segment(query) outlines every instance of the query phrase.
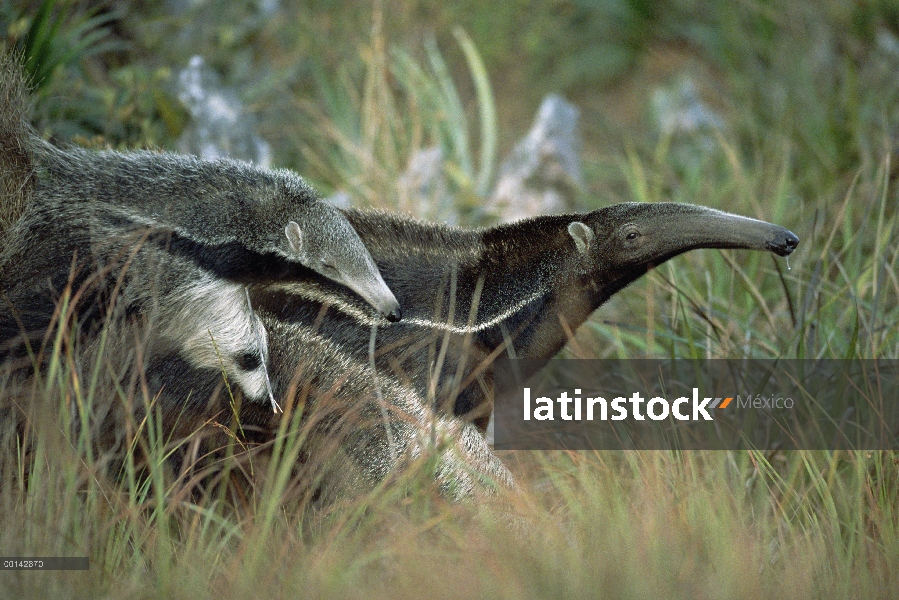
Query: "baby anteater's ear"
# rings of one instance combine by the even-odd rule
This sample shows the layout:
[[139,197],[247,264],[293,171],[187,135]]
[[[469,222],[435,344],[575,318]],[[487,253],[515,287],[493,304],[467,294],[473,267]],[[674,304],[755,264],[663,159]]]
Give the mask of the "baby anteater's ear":
[[301,257],[304,257],[306,254],[303,242],[303,235],[300,226],[294,221],[289,221],[285,229],[285,234],[291,249]]
[[585,254],[589,249],[590,244],[594,238],[594,232],[585,224],[578,221],[574,221],[568,225],[568,231],[574,241],[577,248],[580,253]]

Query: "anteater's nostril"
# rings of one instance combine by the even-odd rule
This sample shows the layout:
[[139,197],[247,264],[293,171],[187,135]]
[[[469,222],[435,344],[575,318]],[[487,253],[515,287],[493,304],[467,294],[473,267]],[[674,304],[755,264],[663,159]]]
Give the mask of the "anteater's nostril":
[[787,249],[791,251],[797,247],[799,243],[799,239],[796,235],[791,232],[787,232],[786,237],[785,244]]
[[789,231],[780,229],[774,237],[766,243],[766,248],[781,256],[787,256],[795,250],[799,243],[799,239],[796,235]]
[[396,322],[400,321],[402,317],[402,313],[400,309],[396,308],[389,313],[386,317],[390,322]]

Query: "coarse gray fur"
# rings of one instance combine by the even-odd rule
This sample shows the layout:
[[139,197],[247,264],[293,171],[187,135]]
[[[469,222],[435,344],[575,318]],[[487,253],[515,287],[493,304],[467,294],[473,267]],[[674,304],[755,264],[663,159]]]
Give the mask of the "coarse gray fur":
[[[76,202],[107,205],[135,224],[164,228],[206,247],[228,246],[232,253],[239,248],[255,256],[245,259],[240,267],[252,271],[264,267],[247,261],[262,263],[275,258],[304,266],[333,281],[349,287],[389,320],[400,319],[399,305],[355,231],[339,210],[320,199],[301,177],[289,171],[264,169],[245,162],[223,159],[211,161],[165,152],[139,151],[127,152],[91,151],[75,147],[59,149],[39,138],[27,122],[28,94],[17,59],[5,52],[0,56],[0,223],[0,234],[11,226],[30,201],[56,206]],[[234,259],[227,254],[219,263]]]
[[[372,316],[355,297],[316,279],[293,283],[261,281],[248,286],[252,303],[269,336],[269,366],[275,397],[290,410],[303,409],[317,433],[307,445],[310,463],[331,465],[326,474],[316,473],[329,493],[341,494],[357,486],[375,484],[431,446],[440,450],[437,481],[450,498],[469,498],[501,487],[515,488],[510,476],[469,420],[482,428],[489,406],[492,360],[503,355],[550,359],[594,309],[652,267],[693,248],[748,248],[790,254],[799,240],[783,227],[706,208],[685,205],[632,203],[612,206],[588,214],[548,216],[483,230],[466,230],[422,223],[396,215],[355,210],[346,213],[407,308],[407,318],[396,324]],[[150,397],[159,397],[167,432],[176,437],[189,435],[210,423],[229,421],[230,402],[217,369],[190,364],[180,352],[157,353],[144,365]],[[240,421],[245,429],[264,439],[277,433],[278,417],[257,403],[240,404]],[[366,347],[375,326],[374,369]],[[103,359],[118,361],[124,353],[111,349]],[[380,407],[386,404],[388,416],[384,420]]]
[[[483,437],[472,424],[437,412],[415,389],[387,374],[377,372],[306,325],[283,321],[268,313],[259,313],[269,332],[272,384],[287,413],[303,411],[304,434],[305,482],[316,481],[326,498],[346,497],[361,493],[398,474],[403,466],[418,460],[435,459],[434,479],[444,497],[457,501],[492,495],[500,488],[515,490],[515,484],[507,468],[492,452]],[[230,422],[233,408],[220,376],[213,370],[185,372],[176,360],[157,364],[151,370],[154,377],[161,377],[173,384],[162,397],[163,430],[177,440],[203,430],[213,435],[212,448],[220,428],[209,424]],[[269,443],[277,435],[282,417],[253,402],[239,407],[239,421],[252,442]],[[190,403],[168,401],[179,396],[193,398]],[[172,377],[176,373],[186,377]]]
[[784,257],[795,249],[799,238],[780,226],[704,207],[671,203],[622,203],[582,214],[544,216],[485,229],[469,230],[425,223],[394,214],[354,210],[346,212],[404,307],[404,321],[393,324],[370,318],[354,298],[336,295],[312,282],[252,286],[251,295],[256,309],[290,322],[319,326],[320,333],[363,362],[368,356],[363,343],[373,325],[378,325],[377,369],[410,383],[424,398],[485,428],[491,409],[492,361],[503,356],[549,360],[600,305],[650,269],[690,250],[702,248],[739,248],[771,251]]
[[24,210],[29,200],[33,184],[33,164],[26,140],[35,136],[27,119],[29,100],[27,87],[16,59],[8,53],[0,53],[0,248],[2,248],[4,235]]
[[[302,178],[287,170],[268,170],[243,162],[225,159],[211,161],[166,152],[136,151],[131,152],[91,151],[74,147],[63,150],[34,139],[33,152],[38,178],[34,201],[56,205],[75,202],[106,205],[134,224],[167,229],[204,247],[227,247],[230,253],[242,249],[255,255],[246,260],[259,262],[258,269],[264,270],[264,261],[277,259],[302,265],[333,281],[349,287],[388,319],[398,320],[400,316],[398,303],[354,229],[338,209],[321,200]],[[254,264],[242,264],[239,269],[254,270]],[[227,253],[221,262],[234,259]]]
[[[264,278],[304,278],[319,273],[358,292],[390,320],[399,319],[399,306],[358,236],[339,210],[318,200],[301,179],[287,172],[271,172],[238,162],[222,160],[211,162],[177,155],[148,152],[92,152],[76,148],[62,150],[35,141],[36,183],[31,204],[18,224],[10,231],[8,247],[0,256],[5,272],[0,279],[12,310],[22,310],[35,293],[47,296],[47,289],[35,276],[35,262],[51,256],[53,264],[37,271],[38,279],[50,277],[54,268],[60,281],[67,275],[73,254],[93,258],[91,272],[107,271],[108,288],[122,275],[127,285],[117,285],[128,311],[145,315],[156,327],[157,344],[178,344],[197,367],[221,365],[251,399],[267,399],[278,409],[266,382],[266,334],[254,316],[243,284]],[[76,237],[88,230],[89,237],[64,249],[62,244],[47,244],[67,234]],[[29,323],[28,331],[40,331],[47,320],[19,319],[14,324]],[[130,243],[139,250],[123,270]],[[49,303],[44,303],[44,316],[52,314]],[[142,241],[140,230],[153,238]]]
[[[296,382],[315,381],[331,381],[342,373],[349,388],[338,385],[333,389],[367,398],[374,422],[377,385],[393,414],[417,410],[448,427],[465,449],[455,455],[462,458],[444,473],[448,481],[462,481],[463,496],[472,494],[485,482],[513,488],[502,466],[481,438],[470,434],[485,426],[490,410],[493,360],[505,356],[549,360],[598,306],[653,267],[684,252],[699,248],[746,248],[790,255],[799,239],[783,227],[702,207],[668,203],[625,203],[582,214],[546,216],[482,230],[467,230],[420,222],[394,214],[353,210],[347,214],[405,307],[404,321],[397,323],[371,317],[357,300],[310,281],[294,283],[260,283],[250,287],[251,300],[270,337],[272,386],[276,397],[286,406],[298,401],[329,403],[328,385],[300,394]],[[342,444],[371,480],[378,480],[393,465],[384,428],[369,431],[380,442]],[[159,381],[173,382],[167,389],[174,399],[190,396],[205,397],[217,378],[214,372],[184,374],[175,362],[158,366]],[[241,413],[242,422],[271,431],[278,421],[256,405]],[[394,430],[400,447],[420,433],[420,428],[406,425],[407,429]],[[376,328],[374,367],[365,342]],[[481,484],[469,486],[462,472],[479,474]],[[334,405],[341,411],[351,405],[344,400]],[[180,407],[178,400],[165,405]]]
[[[122,295],[123,312],[145,316],[145,324],[156,324],[157,337],[149,347],[179,345],[197,367],[221,365],[253,399],[267,396],[275,407],[265,374],[266,334],[253,313],[244,284],[257,279],[316,277],[313,272],[352,289],[390,320],[400,319],[399,305],[355,231],[339,210],[320,200],[301,178],[287,171],[273,171],[230,160],[204,161],[193,157],[157,152],[95,152],[77,148],[59,149],[37,137],[24,119],[26,95],[19,68],[10,56],[2,56],[0,93],[10,101],[0,109],[0,156],[4,189],[0,230],[24,211],[24,215],[9,231],[0,250],[0,345],[13,346],[20,336],[42,336],[53,317],[56,299],[67,283],[92,281],[84,296],[102,295],[104,287]],[[111,308],[113,298],[104,298]]]
[[60,298],[68,293],[69,315],[81,335],[79,354],[86,360],[95,350],[99,332],[105,330],[107,342],[117,348],[115,367],[126,373],[125,365],[139,368],[159,357],[180,351],[196,369],[212,368],[224,372],[247,397],[260,402],[267,399],[276,406],[268,385],[266,367],[268,356],[267,332],[252,310],[245,284],[224,279],[199,266],[190,251],[174,251],[173,233],[130,223],[105,206],[74,203],[48,207],[37,201],[31,204],[11,233],[9,243],[0,255],[0,282],[4,306],[0,306],[0,331],[7,356],[24,355],[22,342],[38,355]]
[[[650,269],[686,251],[699,248],[738,248],[769,250],[783,256],[795,250],[799,238],[780,226],[700,207],[667,203],[650,204],[626,203],[583,214],[547,216],[482,230],[467,230],[423,223],[393,214],[351,210],[345,214],[379,266],[386,282],[402,303],[406,315],[402,322],[392,323],[373,315],[356,297],[318,277],[296,280],[266,276],[247,282],[252,305],[267,334],[272,389],[285,408],[302,410],[320,435],[311,437],[310,452],[318,452],[322,463],[334,465],[332,487],[337,490],[366,482],[374,485],[431,445],[442,450],[437,476],[442,489],[452,497],[462,499],[494,486],[515,487],[508,473],[470,423],[483,427],[489,410],[492,363],[498,357],[552,358],[597,307]],[[193,364],[178,348],[167,354],[160,350],[143,363],[151,397],[159,397],[168,433],[188,436],[208,423],[228,421],[231,407],[218,370]],[[278,418],[258,403],[240,404],[240,421],[246,430],[269,438],[277,433]],[[118,361],[123,353],[114,347],[95,351],[100,360]],[[183,242],[175,231],[167,247],[177,253]],[[377,336],[373,356],[366,349],[374,327]]]
[[171,231],[135,223],[114,206],[99,202],[45,202],[43,184],[39,177],[32,202],[7,236],[7,243],[0,253],[0,343],[0,355],[25,357],[28,349],[37,354],[53,321],[59,298],[68,290],[71,300],[69,308],[84,338],[84,351],[88,356],[97,339],[91,334],[106,328],[109,338],[126,340],[116,365],[144,363],[178,348],[196,368],[215,368],[225,373],[237,388],[254,401],[268,401],[278,409],[269,387],[267,372],[267,333],[252,310],[245,283],[222,277],[196,260],[197,253],[217,261],[215,249],[209,250],[180,238]]

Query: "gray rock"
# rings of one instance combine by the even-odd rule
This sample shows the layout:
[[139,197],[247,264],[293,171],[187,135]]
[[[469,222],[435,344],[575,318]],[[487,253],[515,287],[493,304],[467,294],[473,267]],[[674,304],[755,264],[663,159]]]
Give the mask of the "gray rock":
[[425,219],[444,222],[453,225],[458,224],[459,216],[454,204],[454,198],[450,191],[444,170],[445,160],[442,149],[437,146],[416,151],[411,157],[406,170],[398,180],[399,209],[403,211]]
[[652,97],[652,110],[659,132],[663,135],[674,135],[679,133],[704,135],[724,126],[724,120],[703,102],[692,78],[685,76],[679,79],[674,85],[668,88],[659,88],[654,91]]
[[578,130],[579,109],[557,95],[549,95],[543,101],[530,131],[516,146],[500,168],[498,180],[494,192],[484,209],[504,220],[512,220],[542,214],[570,211],[582,182],[580,159],[581,142]]
[[341,209],[347,209],[353,206],[352,198],[348,193],[342,190],[340,190],[323,200],[326,202]]
[[205,159],[213,159],[225,157],[249,161],[266,168],[271,167],[271,148],[256,132],[256,123],[254,117],[248,113],[236,94],[222,85],[216,73],[206,66],[202,57],[194,56],[187,67],[178,74],[178,96],[191,115],[191,122],[178,141],[178,148],[182,153],[193,154]]

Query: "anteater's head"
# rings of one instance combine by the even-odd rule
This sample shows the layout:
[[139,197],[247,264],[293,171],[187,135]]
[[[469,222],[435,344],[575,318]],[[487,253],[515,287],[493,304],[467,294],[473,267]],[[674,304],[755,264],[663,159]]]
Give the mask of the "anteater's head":
[[317,202],[306,206],[296,219],[288,222],[284,231],[293,259],[323,276],[352,290],[389,320],[395,322],[401,320],[401,311],[397,299],[385,282],[376,264],[357,233],[343,214],[336,208],[322,202]]
[[602,296],[607,298],[644,274],[650,269],[686,251],[702,248],[737,248],[757,250],[768,250],[785,257],[794,251],[799,242],[798,237],[787,229],[770,223],[699,206],[673,203],[623,203],[600,209],[570,223],[568,229],[585,274],[597,285]]

